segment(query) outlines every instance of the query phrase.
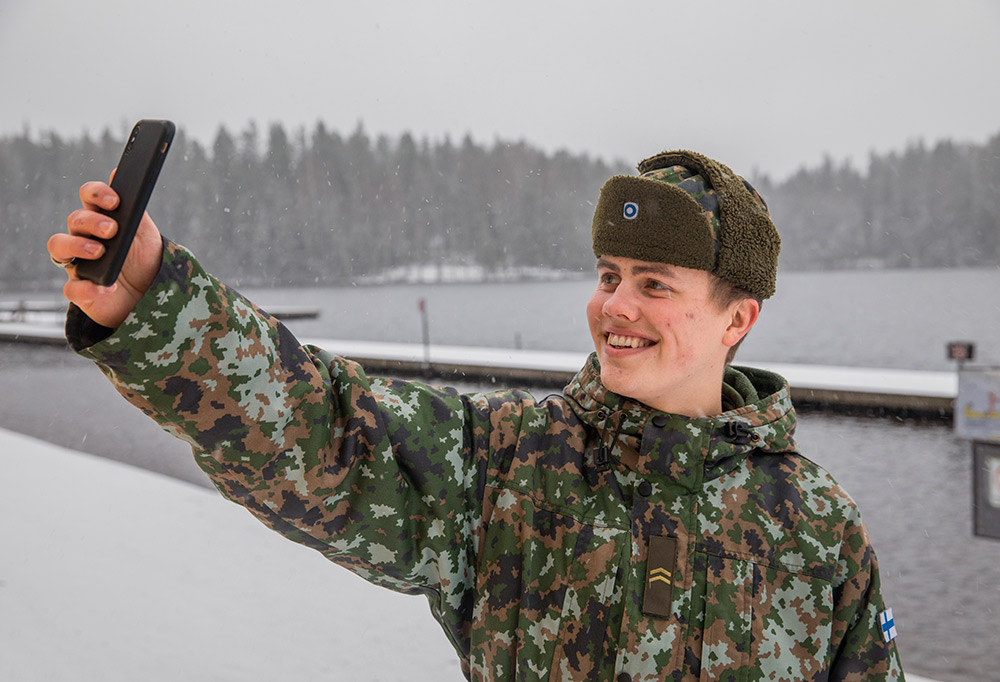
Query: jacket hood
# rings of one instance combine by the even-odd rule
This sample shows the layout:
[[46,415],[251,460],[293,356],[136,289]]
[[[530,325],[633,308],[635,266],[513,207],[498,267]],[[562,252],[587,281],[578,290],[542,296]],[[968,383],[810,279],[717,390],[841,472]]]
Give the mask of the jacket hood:
[[[600,363],[593,352],[584,366],[563,391],[579,418],[588,425],[602,432],[602,441],[611,445],[620,439],[639,440],[650,425],[655,425],[658,431],[672,433],[671,442],[675,447],[685,441],[696,441],[707,465],[711,467],[725,461],[734,465],[754,450],[764,453],[786,453],[797,449],[794,442],[795,414],[787,383],[780,375],[757,369],[742,367],[727,367],[723,387],[723,404],[732,407],[719,415],[693,418],[655,410],[642,403],[612,392],[605,388],[600,378]],[[613,436],[608,442],[605,434]]]

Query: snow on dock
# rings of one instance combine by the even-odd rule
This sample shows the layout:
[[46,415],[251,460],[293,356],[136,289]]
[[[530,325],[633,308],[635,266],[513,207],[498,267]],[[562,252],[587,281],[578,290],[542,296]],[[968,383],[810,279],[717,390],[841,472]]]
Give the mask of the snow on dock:
[[[0,301],[0,322],[9,322],[18,323],[38,321],[60,324],[65,317],[67,306],[66,301],[35,300],[21,299],[15,300]],[[299,319],[316,319],[319,315],[319,309],[292,305],[280,305],[267,306],[267,312],[282,320]]]
[[[584,352],[563,352],[432,345],[426,348],[420,345],[322,339],[305,339],[302,341],[359,361],[370,371],[377,371],[456,376],[468,379],[495,379],[506,383],[523,382],[556,386],[564,385],[582,366],[588,354]],[[947,416],[951,414],[958,389],[958,378],[954,372],[843,367],[746,361],[747,365],[776,372],[788,379],[795,402],[821,406],[834,405],[848,407]]]
[[[502,383],[563,386],[583,364],[588,353],[431,345],[302,338],[303,343],[309,343],[360,362],[371,372],[387,372],[425,376],[457,377],[466,380],[495,380]],[[933,415],[943,417],[951,416],[958,389],[958,378],[955,372],[825,366],[746,361],[747,365],[775,371],[785,377],[791,386],[793,399],[800,404]],[[0,340],[66,345],[62,329],[51,325],[22,322],[0,323]]]

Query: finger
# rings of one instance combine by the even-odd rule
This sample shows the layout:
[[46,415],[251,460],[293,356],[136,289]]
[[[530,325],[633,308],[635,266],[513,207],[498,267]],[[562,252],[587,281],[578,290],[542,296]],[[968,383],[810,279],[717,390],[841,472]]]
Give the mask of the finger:
[[52,259],[63,262],[69,261],[75,258],[91,260],[99,258],[105,251],[104,245],[96,241],[82,237],[58,232],[50,237],[47,244],[47,248]]
[[104,287],[96,284],[88,280],[80,279],[70,279],[63,285],[63,293],[65,298],[79,307],[85,308],[101,298],[111,294],[117,289],[117,282],[108,287]]
[[67,226],[69,234],[90,237],[97,237],[105,239],[109,238],[117,232],[117,225],[115,221],[102,213],[85,208],[74,211],[67,217]]
[[117,193],[106,183],[94,181],[90,181],[82,185],[79,192],[80,199],[85,208],[92,210],[112,210],[118,206],[119,200]]

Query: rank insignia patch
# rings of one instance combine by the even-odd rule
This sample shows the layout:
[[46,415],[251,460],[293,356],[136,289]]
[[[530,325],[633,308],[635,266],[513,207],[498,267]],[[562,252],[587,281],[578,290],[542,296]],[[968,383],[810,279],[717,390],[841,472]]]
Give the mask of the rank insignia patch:
[[650,541],[647,562],[647,576],[642,608],[643,614],[666,617],[671,616],[673,586],[677,548],[677,539],[672,537],[651,536]]

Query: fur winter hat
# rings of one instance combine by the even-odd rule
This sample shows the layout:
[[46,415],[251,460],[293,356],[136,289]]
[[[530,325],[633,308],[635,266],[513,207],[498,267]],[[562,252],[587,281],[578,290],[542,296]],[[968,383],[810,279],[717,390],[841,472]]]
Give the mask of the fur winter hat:
[[613,176],[602,187],[593,221],[593,249],[596,256],[608,255],[669,264],[707,271],[763,299],[774,294],[780,238],[769,216],[765,202],[749,183],[726,166],[701,154],[680,150],[663,152],[638,164],[639,176]]

